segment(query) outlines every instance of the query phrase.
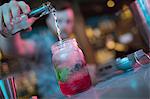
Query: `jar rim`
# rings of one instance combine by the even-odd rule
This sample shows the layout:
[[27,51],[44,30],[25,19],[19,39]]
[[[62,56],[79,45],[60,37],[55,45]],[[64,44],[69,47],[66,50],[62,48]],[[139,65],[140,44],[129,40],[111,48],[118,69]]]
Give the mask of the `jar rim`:
[[67,39],[63,39],[65,40],[55,42],[51,47],[52,54],[53,53],[57,50],[62,48],[63,46],[61,45],[69,44],[71,41],[73,46],[73,43],[76,47],[77,45],[77,43],[75,38],[69,38]]

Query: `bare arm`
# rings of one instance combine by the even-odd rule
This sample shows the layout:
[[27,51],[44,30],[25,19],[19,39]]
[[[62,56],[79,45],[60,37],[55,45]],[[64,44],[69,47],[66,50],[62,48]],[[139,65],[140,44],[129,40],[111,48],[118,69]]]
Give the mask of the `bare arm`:
[[14,37],[7,39],[9,38],[4,38],[4,37],[0,35],[0,48],[5,56],[19,55],[24,56],[30,55],[30,56],[35,54],[35,46],[36,46],[34,41],[30,40],[23,40],[20,36],[20,34],[16,34]]

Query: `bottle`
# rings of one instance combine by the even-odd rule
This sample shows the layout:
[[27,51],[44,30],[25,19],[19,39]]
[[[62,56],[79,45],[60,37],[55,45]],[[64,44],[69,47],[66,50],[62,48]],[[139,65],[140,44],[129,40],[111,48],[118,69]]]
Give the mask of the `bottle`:
[[56,12],[55,8],[51,5],[51,2],[45,2],[47,3],[43,3],[41,7],[40,5],[40,7],[33,10],[27,15],[29,17],[27,18],[36,17],[34,18],[39,18],[45,15],[49,14],[53,12]]
[[61,92],[66,96],[71,96],[84,91],[90,88],[91,86],[91,81],[90,76],[88,72],[88,70],[86,66],[86,62],[85,61],[84,56],[75,39],[67,39],[65,40],[56,42],[51,48],[53,56],[52,55],[52,60],[54,65],[57,77],[58,82],[60,87]]

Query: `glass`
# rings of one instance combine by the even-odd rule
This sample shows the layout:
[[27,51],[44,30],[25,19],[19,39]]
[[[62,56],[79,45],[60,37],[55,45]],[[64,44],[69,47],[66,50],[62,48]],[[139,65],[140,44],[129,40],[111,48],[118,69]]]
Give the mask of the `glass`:
[[69,39],[61,41],[60,41],[54,44],[51,49],[53,54],[52,59],[53,63],[55,67],[55,70],[56,72],[59,85],[62,92],[65,96],[70,96],[84,91],[90,88],[91,84],[91,81],[90,76],[88,72],[88,70],[86,66],[86,62],[85,61],[84,56],[75,39]]
[[[134,58],[137,64],[141,65],[139,66],[145,66],[143,65],[148,64],[150,61],[150,56],[147,54],[142,50],[137,50],[139,51],[134,52]],[[140,60],[143,56],[144,57],[146,58],[144,60],[140,62]],[[142,63],[141,64],[141,62],[142,62]],[[144,63],[145,63],[146,64],[144,64]]]

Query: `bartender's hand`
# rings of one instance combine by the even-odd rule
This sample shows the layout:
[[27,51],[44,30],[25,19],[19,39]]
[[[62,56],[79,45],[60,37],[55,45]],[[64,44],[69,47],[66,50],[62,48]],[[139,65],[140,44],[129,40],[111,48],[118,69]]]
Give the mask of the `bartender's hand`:
[[5,35],[3,36],[7,36],[15,33],[19,31],[27,29],[31,27],[31,25],[35,20],[34,18],[30,19],[28,19],[27,15],[30,11],[30,7],[24,2],[22,1],[18,1],[12,0],[8,3],[6,3],[1,6],[0,7],[0,34]]

